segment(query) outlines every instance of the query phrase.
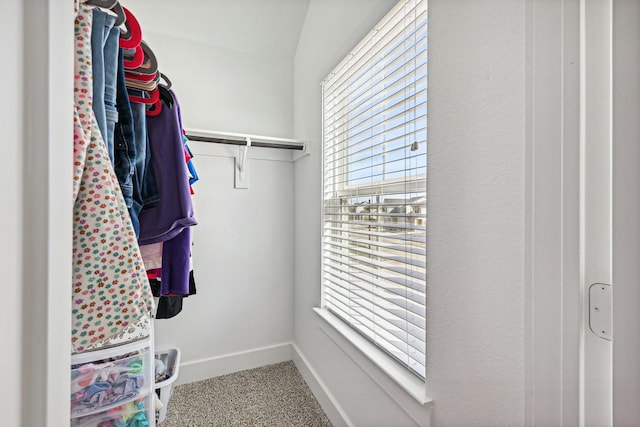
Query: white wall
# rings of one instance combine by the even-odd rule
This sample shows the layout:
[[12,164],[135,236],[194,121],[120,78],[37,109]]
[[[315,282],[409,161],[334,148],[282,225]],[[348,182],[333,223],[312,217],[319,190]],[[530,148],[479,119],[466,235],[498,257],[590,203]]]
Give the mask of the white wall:
[[[249,154],[249,189],[234,189],[234,158],[238,147],[193,142],[189,145],[195,155],[194,161],[200,180],[194,186],[195,211],[199,224],[193,228],[193,256],[197,295],[184,300],[183,312],[171,319],[156,320],[156,347],[178,347],[182,353],[182,366],[179,382],[189,382],[290,358],[290,344],[293,334],[293,164],[289,153],[276,153],[272,150],[255,148]],[[245,53],[147,31],[145,37],[157,57],[161,70],[171,79],[181,105],[183,123],[186,128],[193,128],[273,136],[290,137],[292,130],[292,60],[280,57]],[[144,32],[145,15],[137,14]]]
[[[237,148],[216,146],[212,144],[192,142],[190,146],[195,155],[194,161],[200,180],[194,186],[194,201],[196,214],[199,224],[193,228],[193,261],[198,295],[185,299],[183,312],[174,318],[156,321],[156,347],[177,347],[181,349],[183,365],[179,382],[188,382],[265,364],[290,359],[289,343],[292,339],[293,321],[293,163],[282,160],[261,160],[253,158],[249,160],[249,189],[234,189],[234,159],[230,157]],[[238,358],[235,362],[227,356],[239,353],[252,358],[248,361]],[[264,149],[255,148],[251,154],[268,156]]]
[[429,12],[429,143],[428,147],[429,189],[427,344],[427,365],[428,379],[434,400],[434,420],[437,425],[473,425],[514,426],[523,424],[524,408],[524,319],[523,312],[525,108],[525,2],[496,0],[451,2],[432,0]]
[[[214,46],[204,41],[198,42],[146,31],[144,37],[156,55],[160,69],[171,79],[180,102],[185,127],[208,129],[223,131],[283,137],[290,137],[292,130],[292,83],[293,74],[292,61],[287,58],[255,54],[250,54]],[[144,16],[139,16],[140,21],[144,31]]]
[[[439,426],[487,425],[522,426],[524,414],[523,226],[524,222],[524,67],[525,1],[459,1],[429,0],[429,180],[427,374],[433,404],[432,423]],[[310,309],[320,304],[320,81],[395,2],[391,1],[361,2],[311,1],[294,64],[294,136],[312,142],[312,155],[295,163],[295,343],[352,425],[425,425],[429,414],[405,394],[384,380],[384,374],[362,362],[345,343],[345,351],[324,333],[322,320]]]

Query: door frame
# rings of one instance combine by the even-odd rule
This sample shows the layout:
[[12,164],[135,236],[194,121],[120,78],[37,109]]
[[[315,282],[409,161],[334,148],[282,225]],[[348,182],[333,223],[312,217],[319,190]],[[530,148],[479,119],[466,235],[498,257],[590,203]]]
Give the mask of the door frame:
[[73,202],[72,197],[73,167],[74,1],[34,0],[19,3],[12,10],[14,16],[6,16],[21,42],[8,47],[21,62],[22,75],[16,83],[15,99],[7,99],[7,103],[22,107],[22,130],[15,143],[20,145],[22,174],[16,177],[15,184],[22,195],[21,205],[16,207],[21,213],[21,224],[6,224],[18,227],[21,238],[13,260],[21,267],[21,285],[12,288],[20,294],[21,306],[15,323],[21,334],[20,367],[15,373],[22,379],[19,390],[13,390],[18,402],[11,408],[12,416],[20,419],[20,425],[49,426],[68,425],[70,416],[71,292]]
[[524,422],[526,426],[553,425],[580,425],[580,343],[582,316],[581,295],[580,225],[581,85],[582,78],[580,65],[581,39],[581,0],[548,1],[544,0],[526,0],[525,62],[526,66],[526,129],[525,200],[525,298],[524,302],[525,350],[524,362],[525,380],[525,405]]
[[[593,0],[564,0],[556,2],[527,0],[526,18],[527,124],[526,128],[525,305],[525,425],[589,425],[595,422],[606,425],[631,425],[640,419],[640,365],[636,362],[640,357],[640,287],[637,283],[640,267],[637,257],[640,252],[640,170],[637,165],[640,154],[637,142],[640,137],[640,99],[636,96],[640,88],[640,53],[635,49],[640,32],[636,26],[640,5],[631,1]],[[613,356],[610,345],[606,363],[599,367],[588,363],[593,354],[589,346],[587,285],[607,269],[613,291]],[[606,205],[602,219],[609,224],[608,249],[590,259],[588,218],[586,214],[594,206],[586,203],[592,194],[593,183],[587,187],[585,170],[592,167],[589,157],[594,145],[603,144],[605,157],[611,162],[602,171],[609,192],[602,202]],[[592,392],[600,379],[611,387],[603,391],[601,414],[585,411],[595,401]],[[603,376],[590,384],[589,377],[594,368],[603,370]],[[606,258],[605,269],[590,267]]]

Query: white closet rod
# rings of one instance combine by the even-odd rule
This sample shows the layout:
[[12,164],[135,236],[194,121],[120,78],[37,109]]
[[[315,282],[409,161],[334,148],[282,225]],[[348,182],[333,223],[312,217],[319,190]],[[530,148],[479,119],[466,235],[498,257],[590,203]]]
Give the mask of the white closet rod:
[[298,140],[282,138],[243,134],[226,132],[211,131],[205,130],[191,129],[186,131],[186,137],[191,141],[195,141],[217,143],[243,146],[247,146],[247,137],[251,141],[250,145],[253,147],[258,147],[284,149],[305,151],[305,144]]

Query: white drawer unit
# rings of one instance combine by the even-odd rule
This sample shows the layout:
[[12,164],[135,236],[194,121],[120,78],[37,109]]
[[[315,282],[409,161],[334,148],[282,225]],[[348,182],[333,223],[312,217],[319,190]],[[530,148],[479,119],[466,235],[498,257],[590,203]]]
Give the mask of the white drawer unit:
[[151,427],[155,424],[154,397],[154,375],[152,338],[150,337],[137,341],[103,350],[87,352],[72,356],[71,377],[71,426],[123,425],[144,425],[144,418]]

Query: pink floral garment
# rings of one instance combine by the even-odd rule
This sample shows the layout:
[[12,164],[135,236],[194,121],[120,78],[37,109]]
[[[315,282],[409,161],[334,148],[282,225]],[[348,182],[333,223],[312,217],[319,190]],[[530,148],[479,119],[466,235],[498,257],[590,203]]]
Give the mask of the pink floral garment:
[[129,333],[139,324],[148,325],[153,306],[153,299],[133,227],[92,108],[91,30],[92,10],[81,3],[77,10],[75,25],[74,167],[73,272],[72,349],[77,353],[101,347]]

